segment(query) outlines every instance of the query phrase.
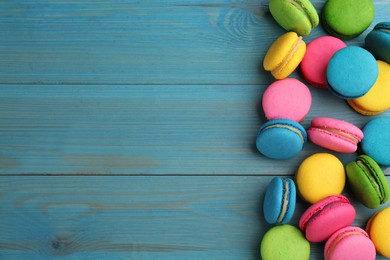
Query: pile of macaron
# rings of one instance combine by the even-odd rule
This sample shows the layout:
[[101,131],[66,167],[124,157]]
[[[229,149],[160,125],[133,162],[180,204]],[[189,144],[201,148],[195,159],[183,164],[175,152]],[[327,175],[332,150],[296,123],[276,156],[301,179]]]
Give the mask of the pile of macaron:
[[[299,65],[301,74],[309,85],[319,88],[327,89],[338,98],[345,100],[354,111],[366,116],[377,115],[390,108],[390,22],[379,22],[365,38],[365,47],[349,46],[341,40],[355,38],[364,32],[371,24],[374,18],[374,5],[372,0],[327,0],[321,11],[321,19],[309,0],[269,0],[269,9],[276,22],[288,31],[273,42],[264,57],[263,66],[266,71],[270,71],[276,80],[267,87],[262,96],[262,107],[267,121],[261,126],[256,139],[256,146],[260,153],[269,158],[279,160],[292,158],[301,152],[307,140],[326,149],[341,153],[359,153],[355,160],[345,165],[334,155],[329,153],[316,153],[302,161],[293,179],[276,177],[271,180],[265,194],[263,206],[264,217],[267,222],[274,225],[262,238],[260,250],[262,259],[308,259],[310,255],[310,243],[324,242],[324,259],[375,259],[377,253],[390,258],[390,207],[383,208],[371,217],[364,229],[353,225],[356,215],[355,209],[347,197],[342,194],[347,184],[355,198],[368,208],[377,209],[388,201],[390,194],[389,185],[381,168],[390,166],[390,117],[374,117],[361,129],[352,123],[343,120],[325,116],[311,119],[311,126],[307,130],[300,124],[310,111],[312,100],[310,89],[300,80],[288,77]],[[300,218],[298,227],[288,224],[293,216],[297,197],[311,204]],[[320,20],[324,28],[330,35],[314,39],[307,46],[302,37],[310,34],[311,30],[319,24]]]

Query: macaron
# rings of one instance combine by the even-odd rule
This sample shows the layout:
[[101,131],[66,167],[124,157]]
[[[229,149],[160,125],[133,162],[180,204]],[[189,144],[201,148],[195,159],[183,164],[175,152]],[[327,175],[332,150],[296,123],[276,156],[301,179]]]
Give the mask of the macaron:
[[344,39],[349,39],[354,38],[361,34],[365,30],[369,27],[373,20],[375,12],[374,7],[372,0],[327,0],[321,12],[321,16],[322,24],[325,30],[331,35]]
[[381,22],[376,25],[373,30],[369,33],[368,34],[365,39],[365,48],[371,52],[377,59],[382,60],[388,63],[390,63],[390,22]]
[[376,250],[374,245],[365,231],[359,227],[350,226],[341,229],[335,232],[327,241],[325,245],[324,254],[325,260],[334,260],[338,259],[351,260],[376,260]]
[[311,41],[307,46],[305,56],[300,64],[300,68],[303,76],[306,81],[310,84],[316,87],[323,88],[327,88],[326,75],[326,69],[331,58],[337,51],[347,46],[343,41],[337,38],[330,36],[322,36]]
[[356,158],[354,162],[350,162],[346,167],[346,173],[348,182],[350,187],[352,191],[362,204],[364,204],[366,207],[374,209],[387,202],[389,198],[390,192],[388,183],[383,172],[377,163],[373,159],[366,155],[361,155]]
[[293,180],[288,178],[274,177],[269,184],[266,191],[263,205],[263,209],[265,220],[270,224],[285,224],[289,222],[294,214],[296,202],[296,189]]
[[363,128],[364,138],[361,144],[361,149],[363,153],[369,156],[374,160],[380,165],[385,166],[390,166],[390,117],[379,117],[369,121]]
[[312,4],[309,0],[270,0],[269,5],[269,9],[271,13],[274,18],[282,27],[288,31],[293,31],[300,35],[304,36],[309,35],[312,29],[316,27],[319,23],[319,18],[317,12]]
[[307,86],[300,81],[296,79],[292,78],[285,78],[287,79],[278,80],[270,84],[263,94],[262,99],[262,105],[265,115],[268,120],[283,118],[288,119],[299,122],[303,120],[310,110],[312,99],[310,91]]
[[310,141],[320,146],[328,149],[334,151],[344,153],[352,153],[356,151],[358,143],[363,139],[364,135],[362,131],[356,126],[351,123],[341,120],[333,118],[323,117],[318,117],[311,120],[311,127],[307,130],[308,136]]
[[266,71],[270,71],[273,76],[277,79],[283,79],[287,77],[296,69],[303,58],[306,50],[306,45],[301,36],[299,36],[294,32],[288,32],[279,37],[270,47],[267,52],[263,61],[263,66]]
[[378,212],[371,217],[367,223],[366,230],[368,234],[373,242],[378,253],[385,257],[390,258],[390,207],[387,207]]
[[369,91],[363,96],[357,99],[347,100],[347,102],[354,110],[363,115],[374,115],[379,114],[385,111],[390,108],[390,64],[379,60],[377,60],[378,68],[378,77],[375,83]]
[[277,119],[268,121],[262,125],[259,131],[258,135],[256,139],[256,146],[259,152],[269,158],[276,159],[288,159],[293,157],[297,155],[302,150],[305,143],[306,143],[307,137],[305,129],[298,123],[294,121],[286,119]]
[[299,228],[305,233],[306,239],[312,242],[321,242],[326,240],[336,231],[340,229],[351,225],[355,219],[356,213],[354,208],[346,197],[341,195],[335,195],[326,198],[312,205],[304,212],[299,221]]
[[363,48],[355,46],[350,46],[343,48],[336,52],[329,61],[326,73],[328,87],[331,92],[338,97],[344,99],[355,99],[364,95],[369,91],[376,81],[378,76],[378,65],[373,55]]
[[298,194],[306,201],[313,204],[329,196],[341,194],[344,188],[346,179],[344,167],[341,161],[334,155],[327,153],[316,153],[306,158],[300,165],[295,176],[295,180]]
[[266,232],[262,239],[260,249],[261,259],[266,260],[305,260],[309,259],[310,255],[310,244],[305,238],[300,230],[292,225],[285,224],[273,227]]

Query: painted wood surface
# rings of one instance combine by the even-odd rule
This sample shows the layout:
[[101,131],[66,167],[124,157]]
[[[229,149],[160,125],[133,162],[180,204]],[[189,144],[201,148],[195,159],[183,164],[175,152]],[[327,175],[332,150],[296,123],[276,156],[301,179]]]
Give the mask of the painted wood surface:
[[[0,77],[2,83],[13,83],[132,84],[250,84],[269,83],[272,78],[261,70],[261,61],[268,46],[285,31],[277,25],[268,11],[268,0],[189,0],[185,1],[169,0],[130,1],[114,0],[101,0],[97,1],[83,0],[44,0],[38,2],[34,0],[14,1],[0,1]],[[376,16],[371,28],[378,22],[388,19],[390,11],[388,0],[375,0]],[[308,41],[325,33],[319,26],[304,40]],[[315,7],[320,12],[325,0],[313,0]],[[364,38],[365,33],[351,43],[360,44]]]
[[[261,95],[273,78],[261,68],[262,59],[270,43],[284,32],[273,20],[267,9],[268,0],[197,0],[185,1],[165,0],[137,1],[103,0],[95,1],[8,0],[0,2],[0,259],[259,259],[259,242],[269,227],[262,217],[261,204],[266,186],[274,175],[293,176],[300,162],[311,153],[327,151],[309,143],[300,155],[290,160],[276,161],[265,158],[256,151],[254,142],[259,126],[265,121],[261,106]],[[345,102],[332,96],[329,92],[311,87],[313,106],[303,125],[307,128],[312,118],[325,115],[347,120],[361,127],[373,117],[364,117],[351,110]],[[390,20],[390,1],[375,0],[376,16],[371,28],[379,21]],[[350,197],[358,210],[356,224],[363,227],[368,217],[376,211],[366,209]],[[312,245],[312,259],[322,259],[323,244]],[[317,27],[310,36],[303,38],[306,42],[325,34],[321,27]],[[293,224],[308,205],[299,200]],[[367,31],[347,44],[362,45]],[[346,164],[357,155],[335,154]],[[314,0],[314,5],[319,12],[326,0]],[[296,71],[292,77],[301,78]],[[390,112],[381,115],[390,116]]]
[[[292,174],[304,158],[315,152],[328,152],[309,142],[297,157],[283,161],[275,161],[261,156],[255,147],[255,139],[260,125],[265,121],[261,106],[261,96],[266,87],[253,85],[231,86],[222,85],[214,86],[149,85],[133,86],[17,85],[3,85],[0,100],[0,126],[1,130],[0,174],[113,174],[194,175],[285,175]],[[361,127],[372,118],[362,116],[353,111],[344,101],[333,96],[327,90],[311,88],[313,99],[312,109],[303,124],[307,129],[313,117],[329,115],[352,122]],[[347,164],[355,158],[356,154],[345,155],[334,153]],[[384,114],[390,115],[390,111]]]
[[[266,187],[270,180],[271,176],[227,176],[196,177],[192,176],[136,177],[118,176],[114,178],[102,177],[74,176],[62,177],[58,176],[20,177],[2,177],[0,209],[3,213],[0,223],[0,259],[22,259],[27,256],[33,259],[60,257],[66,259],[230,259],[259,259],[259,244],[263,234],[271,227],[264,222],[261,205]],[[359,214],[354,224],[364,226],[368,219],[377,210],[370,210],[353,200]],[[324,242],[310,245],[313,259],[321,259]],[[297,224],[300,215],[307,205],[299,201],[292,223]]]

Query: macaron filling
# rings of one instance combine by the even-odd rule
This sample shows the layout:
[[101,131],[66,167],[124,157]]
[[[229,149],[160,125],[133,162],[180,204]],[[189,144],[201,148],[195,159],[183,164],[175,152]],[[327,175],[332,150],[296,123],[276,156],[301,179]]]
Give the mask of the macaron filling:
[[290,191],[289,190],[289,185],[287,180],[283,180],[283,199],[282,208],[277,220],[277,223],[282,223],[286,215],[288,207],[288,199]]
[[343,130],[334,129],[326,127],[322,127],[318,126],[319,127],[312,127],[312,129],[316,129],[320,131],[326,132],[332,135],[335,134],[345,138],[350,141],[357,144],[358,143],[362,140],[358,137],[352,134],[342,131]]
[[377,30],[388,33],[390,33],[390,29],[385,28],[381,28],[379,29],[375,29]]
[[281,124],[276,124],[268,126],[261,130],[264,131],[268,129],[275,128],[282,128],[287,129],[297,134],[300,138],[303,144],[305,141],[305,140],[302,133],[301,132],[301,131],[296,128],[292,126]]
[[275,75],[281,71],[286,65],[289,61],[293,55],[298,49],[303,42],[302,38],[303,37],[299,36],[297,41],[295,43],[293,47],[289,53],[275,69],[271,70],[271,74],[274,75]]
[[383,187],[380,187],[381,182],[377,177],[374,170],[368,166],[370,165],[360,158],[359,157],[356,161],[356,163],[362,170],[369,179],[371,184],[372,184],[377,194],[380,201],[380,203],[384,203],[384,197],[385,197],[383,193]]
[[309,15],[308,13],[303,7],[300,2],[299,2],[292,0],[287,0],[287,2],[292,4],[305,15],[310,22],[312,26],[313,29],[316,26],[315,23]]
[[326,259],[330,259],[330,257],[333,251],[339,242],[346,237],[352,235],[362,235],[367,237],[367,235],[362,232],[358,230],[350,230],[338,235],[336,239],[333,240],[326,253]]

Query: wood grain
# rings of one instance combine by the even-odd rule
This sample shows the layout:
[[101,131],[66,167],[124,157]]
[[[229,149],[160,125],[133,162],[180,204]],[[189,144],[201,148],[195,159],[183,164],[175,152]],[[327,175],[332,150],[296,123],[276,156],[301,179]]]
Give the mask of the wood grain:
[[[57,86],[3,85],[0,98],[0,174],[112,174],[201,175],[287,175],[293,173],[301,161],[312,153],[328,151],[308,143],[300,155],[289,160],[279,161],[270,160],[258,153],[255,147],[255,140],[260,124],[265,121],[261,106],[261,96],[266,86],[243,85],[239,87],[222,85],[216,86],[147,85],[137,86],[88,86],[68,85],[60,88]],[[373,117],[363,117],[351,109],[345,102],[333,96],[326,90],[311,88],[313,99],[312,109],[303,124],[307,129],[313,117],[330,115],[351,122],[361,127]],[[345,163],[353,160],[356,154],[346,155],[334,153]],[[390,111],[379,116],[390,115]]]
[[[274,161],[261,156],[253,146],[259,126],[265,121],[261,106],[261,95],[273,78],[260,67],[268,46],[285,31],[278,26],[267,10],[268,0],[193,0],[189,1],[165,0],[136,1],[108,0],[91,1],[87,0],[8,0],[0,2],[0,259],[258,259],[260,239],[270,227],[263,219],[261,206],[266,186],[274,175],[292,176],[301,161],[311,153],[328,151],[309,143],[300,155],[290,160]],[[312,118],[325,115],[349,121],[361,127],[373,117],[364,117],[351,110],[345,102],[332,96],[329,92],[310,87],[313,98],[312,110],[302,124],[307,128]],[[390,4],[388,0],[375,0],[376,15],[370,29],[378,22],[389,20]],[[350,197],[358,212],[355,224],[362,226],[375,211],[366,209]],[[322,259],[323,243],[312,245],[311,259]],[[292,224],[296,225],[300,215],[308,205],[299,200]],[[325,32],[318,26],[304,41],[309,42]],[[367,31],[347,44],[362,45]],[[357,155],[335,154],[346,164]],[[314,7],[320,12],[325,0],[313,0]],[[298,71],[291,76],[302,79]],[[390,168],[385,171],[390,182]],[[390,112],[378,116],[390,116]]]
[[[0,259],[37,259],[62,256],[66,259],[151,259],[165,258],[174,259],[258,259],[260,242],[263,235],[270,227],[263,219],[262,204],[265,189],[272,177],[241,177],[237,176],[195,177],[119,177],[111,178],[94,176],[84,177],[1,177],[0,188],[0,210],[1,214],[0,229]],[[363,227],[368,219],[376,210],[370,210],[364,207],[351,198],[359,214],[354,224]],[[317,259],[322,253],[324,243],[311,244],[312,259]],[[308,205],[299,200],[292,224],[296,225],[301,214]]]
[[[193,84],[266,84],[271,81],[270,76],[261,70],[261,63],[268,46],[285,31],[277,24],[267,10],[268,0],[217,0],[212,2],[204,0],[181,1],[171,0],[132,1],[104,0],[93,2],[86,0],[77,1],[45,0],[38,3],[34,0],[16,1],[0,1],[0,83],[59,84]],[[390,12],[390,6],[387,0],[375,0],[376,16],[371,28],[378,22],[385,20]],[[304,39],[308,42],[312,39],[324,34],[323,29],[319,27]],[[319,12],[326,0],[315,0],[314,4]],[[353,44],[362,44],[366,32],[358,38],[349,42]]]

